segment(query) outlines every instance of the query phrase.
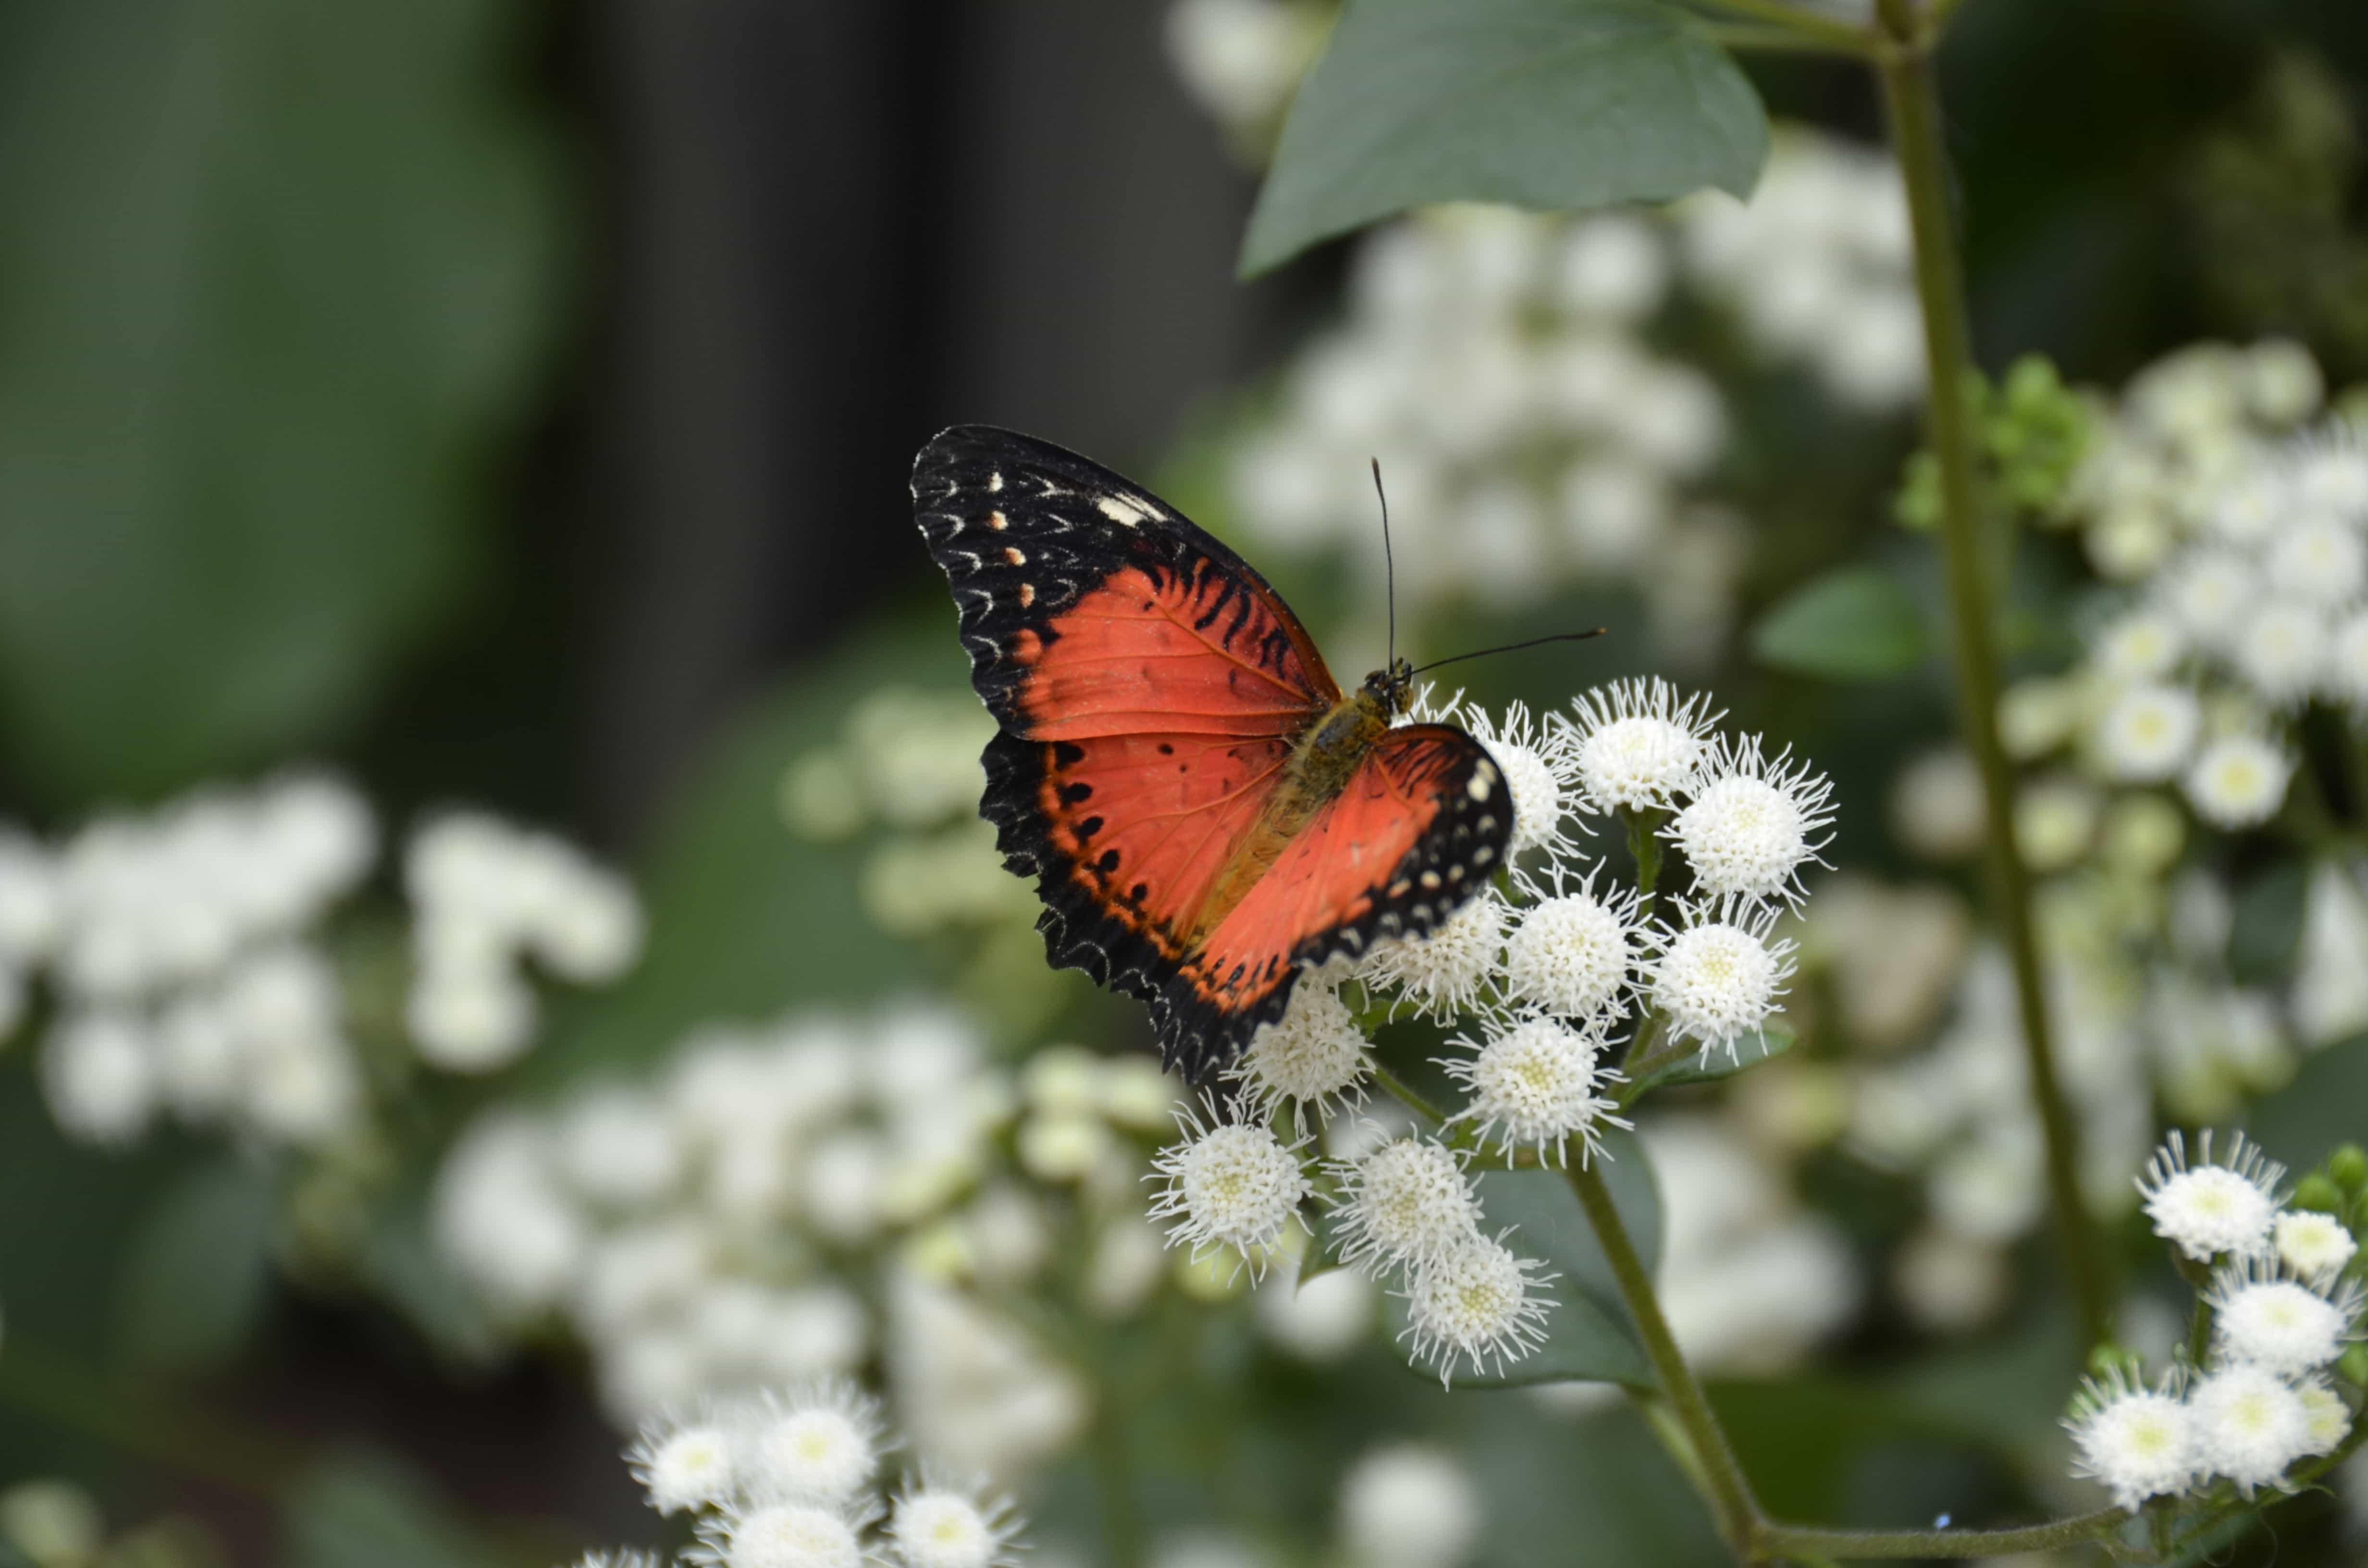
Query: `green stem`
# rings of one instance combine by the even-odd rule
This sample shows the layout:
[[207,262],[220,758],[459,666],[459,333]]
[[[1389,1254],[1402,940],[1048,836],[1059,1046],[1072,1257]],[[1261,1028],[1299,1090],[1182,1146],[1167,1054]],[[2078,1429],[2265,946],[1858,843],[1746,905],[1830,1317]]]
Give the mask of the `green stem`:
[[1992,634],[1994,613],[1976,510],[1975,455],[1964,380],[1972,358],[1963,287],[1950,213],[1938,88],[1925,24],[1908,0],[1878,0],[1879,13],[1895,43],[1879,66],[1909,210],[1929,367],[1929,430],[1941,481],[1941,540],[1947,579],[1961,723],[1982,776],[1986,812],[1986,868],[1991,903],[2002,928],[2016,981],[2032,1091],[2040,1113],[2059,1246],[2086,1344],[2102,1341],[2110,1330],[2110,1287],[2079,1187],[2079,1134],[2058,1075],[2034,927],[2030,881],[2013,835],[2013,777],[1995,727],[1999,679]]
[[1434,1125],[1444,1125],[1448,1118],[1442,1109],[1389,1069],[1376,1062],[1371,1068],[1375,1083],[1387,1094]]
[[1663,846],[1656,830],[1664,815],[1659,811],[1622,808],[1621,815],[1628,828],[1628,845],[1636,867],[1639,894],[1638,919],[1648,920],[1654,912],[1656,887],[1663,862]]
[[1765,1524],[1758,1539],[1765,1553],[1777,1557],[1820,1557],[1832,1560],[1970,1558],[2044,1551],[2098,1540],[2116,1529],[2130,1517],[2120,1508],[2110,1508],[2032,1527],[1993,1530],[1954,1530],[1866,1531],[1828,1529],[1771,1521]]
[[1139,1498],[1130,1447],[1115,1393],[1105,1384],[1099,1392],[1099,1406],[1089,1443],[1089,1458],[1102,1536],[1103,1560],[1114,1568],[1143,1568],[1148,1559],[1147,1535]]
[[1763,1520],[1749,1484],[1701,1385],[1684,1358],[1657,1303],[1653,1284],[1610,1195],[1599,1162],[1573,1163],[1566,1174],[1601,1247],[1661,1386],[1661,1391],[1700,1467],[1721,1536],[1741,1560],[1750,1561]]

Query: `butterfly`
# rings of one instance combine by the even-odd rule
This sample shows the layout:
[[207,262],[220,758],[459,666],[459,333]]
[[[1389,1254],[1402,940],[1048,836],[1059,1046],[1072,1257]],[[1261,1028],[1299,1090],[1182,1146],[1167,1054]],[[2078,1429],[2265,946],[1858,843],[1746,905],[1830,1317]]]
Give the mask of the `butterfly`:
[[1385,940],[1428,936],[1487,883],[1506,858],[1514,819],[1505,776],[1475,738],[1451,724],[1398,722],[1411,709],[1413,668],[1395,657],[1345,697],[1296,615],[1257,571],[1166,503],[1095,462],[1042,440],[985,426],[948,428],[919,450],[912,482],[917,526],[951,589],[975,687],[1000,726],[985,748],[983,806],[1009,870],[1037,879],[1049,960],[1148,1003],[1165,1061],[1198,1078],[1235,1058],[1261,1027],[1281,1017],[1301,971]]

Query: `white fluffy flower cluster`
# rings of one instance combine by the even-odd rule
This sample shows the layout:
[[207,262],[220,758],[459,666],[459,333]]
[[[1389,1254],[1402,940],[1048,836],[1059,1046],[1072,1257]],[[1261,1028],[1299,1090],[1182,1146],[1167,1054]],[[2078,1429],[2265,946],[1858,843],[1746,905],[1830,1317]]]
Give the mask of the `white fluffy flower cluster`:
[[[905,1421],[929,1432],[932,1453],[1000,1470],[1060,1447],[1085,1416],[1076,1381],[963,1291],[966,1285],[1019,1288],[1041,1274],[1052,1258],[1050,1194],[1020,1178],[1080,1186],[1142,1231],[1133,1190],[1145,1126],[1166,1124],[1174,1091],[1154,1067],[1055,1051],[1038,1057],[1020,1085],[985,1062],[981,1037],[954,1015],[909,1006],[861,1020],[801,1016],[765,1028],[705,1029],[688,1039],[652,1079],[587,1088],[548,1110],[489,1112],[459,1140],[438,1179],[434,1221],[439,1248],[496,1312],[513,1323],[557,1318],[590,1346],[606,1402],[627,1421],[748,1383],[852,1371],[885,1334]],[[1130,1309],[1158,1278],[1156,1243],[1147,1244],[1153,1266],[1110,1284],[1112,1311]],[[866,1299],[885,1301],[889,1321],[879,1323]],[[1018,1171],[1002,1151],[1007,1131],[1018,1150]]]
[[[1920,1176],[1928,1226],[1897,1260],[1899,1292],[1913,1314],[1930,1328],[1952,1332],[1976,1326],[2002,1301],[2010,1277],[2012,1245],[2042,1221],[2045,1200],[2044,1142],[2029,1093],[2019,997],[2003,954],[1984,946],[1964,968],[1946,1022],[1928,1051],[1850,1065],[1848,1073],[1847,1146],[1876,1168]],[[2091,965],[2076,961],[2051,944],[2047,987],[2062,1085],[2082,1129],[2083,1193],[2097,1213],[2124,1213],[2132,1203],[2127,1180],[2154,1137],[2145,1021]]]
[[71,1136],[103,1143],[127,1142],[168,1111],[193,1125],[226,1125],[269,1143],[315,1143],[347,1128],[360,1107],[360,1082],[346,1036],[336,980],[309,932],[369,871],[377,834],[369,808],[347,787],[324,777],[295,776],[245,790],[206,790],[145,815],[96,819],[52,851],[20,835],[0,835],[0,1033],[22,1018],[36,975],[46,975],[55,1008],[42,1051],[42,1080],[53,1117]]
[[2202,1302],[2211,1326],[2209,1357],[2200,1368],[2179,1365],[2157,1385],[2121,1366],[2083,1384],[2067,1421],[2077,1449],[2076,1473],[2100,1481],[2123,1507],[2135,1509],[2152,1496],[2195,1495],[2222,1480],[2248,1498],[2260,1487],[2281,1487],[2297,1460],[2334,1453],[2351,1431],[2359,1394],[2340,1392],[2333,1369],[2357,1334],[2364,1298],[2351,1267],[2358,1242],[2338,1218],[2309,1210],[2281,1209],[2283,1169],[2235,1134],[2215,1161],[2208,1131],[2192,1163],[2180,1135],[2173,1131],[2139,1184],[2157,1232],[2188,1260],[2218,1264]]
[[[1611,1094],[1616,1050],[1647,1051],[1655,1073],[1759,1039],[1791,973],[1790,945],[1772,934],[1831,823],[1827,781],[1784,756],[1770,759],[1758,739],[1720,736],[1709,705],[1655,680],[1614,683],[1539,719],[1517,705],[1499,717],[1422,697],[1412,718],[1461,721],[1487,748],[1505,779],[1509,854],[1486,888],[1426,937],[1377,940],[1360,961],[1301,976],[1283,1018],[1260,1031],[1234,1069],[1234,1104],[1188,1108],[1178,1117],[1181,1139],[1156,1159],[1155,1216],[1196,1259],[1224,1253],[1257,1274],[1294,1248],[1311,1199],[1332,1210],[1324,1231],[1338,1262],[1397,1291],[1415,1356],[1448,1377],[1459,1365],[1482,1371],[1528,1353],[1548,1310],[1543,1270],[1486,1229],[1471,1156],[1552,1165],[1598,1157],[1607,1129],[1627,1126]],[[1438,1130],[1411,1137],[1357,1111],[1375,1081],[1402,1099],[1410,1092],[1375,1066],[1361,1013],[1412,1013],[1463,1028],[1438,1064],[1463,1099]],[[1583,812],[1611,817],[1625,827],[1651,885],[1684,886],[1659,920],[1645,915],[1645,888],[1613,883],[1608,864],[1585,858]],[[1848,1278],[1828,1250],[1793,1272]],[[1312,1152],[1311,1119],[1336,1147],[1328,1162]],[[1780,1270],[1798,1262],[1798,1249],[1759,1255]]]
[[1645,596],[1657,631],[1675,652],[1715,647],[1728,619],[1748,539],[1735,517],[1695,494],[1725,449],[1729,416],[1718,389],[1701,369],[1665,355],[1645,335],[1669,296],[1673,267],[1669,227],[1644,215],[1609,213],[1567,220],[1480,207],[1429,210],[1377,231],[1359,244],[1344,319],[1285,368],[1281,403],[1233,453],[1230,490],[1239,521],[1273,549],[1346,551],[1373,585],[1370,602],[1380,604],[1384,562],[1367,459],[1384,453],[1398,585],[1417,615],[1434,598],[1518,608],[1579,577],[1630,582]]
[[631,884],[555,836],[518,828],[484,812],[458,812],[436,819],[414,835],[404,857],[404,880],[414,905],[414,976],[406,1012],[415,1046],[425,1061],[451,1071],[488,1072],[515,1061],[532,1042],[538,1017],[537,997],[522,969],[528,957],[562,978],[583,984],[613,981],[638,960],[643,938],[642,909]]
[[[627,1457],[653,1510],[663,1516],[689,1515],[698,1541],[682,1562],[726,1568],[1012,1568],[1019,1523],[1008,1500],[973,1485],[956,1485],[923,1468],[890,1495],[880,1488],[884,1456],[890,1448],[878,1403],[843,1381],[821,1379],[760,1393],[698,1403],[647,1422]],[[658,1566],[666,1560],[644,1554],[594,1553],[579,1568],[615,1563]]]
[[[2321,400],[2320,370],[2298,345],[2271,340],[2243,350],[2206,343],[2180,352],[2142,372],[2106,415],[2062,518],[2083,528],[2090,558],[2103,576],[2127,586],[2118,606],[2095,622],[2082,664],[2066,676],[2026,682],[2006,694],[1999,715],[2002,737],[2027,760],[2065,751],[2103,786],[2136,790],[2176,785],[2202,823],[2228,832],[2262,824],[2281,808],[2295,763],[2287,728],[2305,705],[2320,700],[2368,720],[2368,443],[2341,417],[2303,430]],[[2086,846],[2087,832],[2060,833],[2067,858]]]
[[1806,365],[1838,402],[1879,413],[1911,405],[1920,397],[1926,377],[1922,325],[1913,278],[1912,239],[1900,176],[1888,154],[1804,128],[1789,127],[1780,132],[1764,174],[1748,204],[1716,191],[1691,198],[1677,210],[1683,252],[1689,268],[1707,290],[1729,301],[1748,335],[1766,353]]

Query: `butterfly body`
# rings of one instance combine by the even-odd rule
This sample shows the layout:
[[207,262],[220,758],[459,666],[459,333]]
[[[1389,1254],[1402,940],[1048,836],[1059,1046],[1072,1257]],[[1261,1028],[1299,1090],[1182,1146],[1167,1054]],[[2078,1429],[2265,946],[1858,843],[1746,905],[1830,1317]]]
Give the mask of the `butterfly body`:
[[914,476],[917,522],[954,595],[975,687],[1000,724],[983,758],[988,781],[981,807],[1012,870],[1038,878],[1049,959],[1149,1002],[1166,1056],[1197,1073],[1228,1059],[1282,1011],[1299,971],[1381,940],[1428,934],[1493,876],[1509,838],[1512,807],[1500,773],[1475,740],[1450,725],[1397,723],[1409,707],[1411,670],[1396,662],[1344,696],[1297,618],[1251,567],[1163,503],[1080,456],[1015,433],[966,426],[946,431],[921,450]]

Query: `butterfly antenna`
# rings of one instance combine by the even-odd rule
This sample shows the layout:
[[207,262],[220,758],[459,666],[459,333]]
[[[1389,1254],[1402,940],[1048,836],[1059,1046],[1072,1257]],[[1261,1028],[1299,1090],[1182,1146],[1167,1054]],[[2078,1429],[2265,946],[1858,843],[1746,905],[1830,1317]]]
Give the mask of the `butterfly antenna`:
[[1395,574],[1388,517],[1388,508],[1377,457],[1370,460],[1380,505],[1385,559],[1385,575],[1388,620],[1388,660],[1385,667],[1394,669],[1395,665]]
[[1448,665],[1478,657],[1531,648],[1549,643],[1586,640],[1605,634],[1606,628],[1599,627],[1586,631],[1553,634],[1513,643],[1468,652],[1433,662],[1418,667],[1411,673],[1417,675]]

